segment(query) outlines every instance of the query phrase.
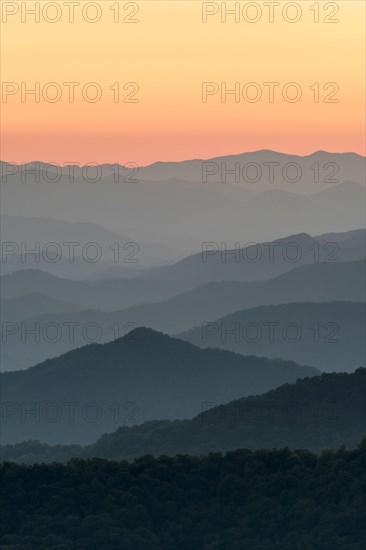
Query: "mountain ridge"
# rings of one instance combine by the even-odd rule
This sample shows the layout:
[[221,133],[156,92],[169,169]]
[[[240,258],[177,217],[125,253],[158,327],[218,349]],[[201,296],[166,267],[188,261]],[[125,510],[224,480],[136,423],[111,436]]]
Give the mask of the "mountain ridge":
[[207,408],[189,420],[161,421],[149,421],[134,427],[123,426],[111,433],[104,434],[96,442],[86,446],[54,446],[43,444],[38,441],[24,441],[15,445],[10,445],[0,448],[5,460],[27,463],[66,461],[72,458],[105,458],[111,460],[131,460],[148,454],[154,456],[170,456],[188,454],[201,456],[209,453],[226,452],[241,448],[256,450],[279,448],[302,449],[317,451],[325,448],[334,449],[343,444],[351,448],[356,446],[366,433],[366,368],[359,368],[351,373],[324,373],[318,376],[308,377],[290,384],[285,384],[262,394],[245,397],[220,405],[207,402]]
[[[103,344],[91,344],[68,352],[56,358],[47,360],[26,370],[1,374],[2,397],[6,402],[22,404],[18,414],[8,415],[2,431],[3,441],[14,442],[22,440],[26,434],[51,442],[87,442],[112,429],[117,423],[140,423],[143,419],[166,418],[183,418],[193,416],[208,399],[224,402],[237,396],[269,389],[287,381],[293,381],[300,377],[316,374],[318,370],[312,367],[298,365],[291,361],[272,360],[247,357],[224,350],[204,350],[192,344],[146,328],[139,328],[117,340]],[[37,405],[40,411],[47,411],[49,403],[53,404],[52,412],[59,412],[56,432],[52,422],[48,422],[46,413],[41,414],[39,421],[21,422],[23,407],[27,410]],[[98,422],[87,422],[83,415],[84,408],[95,402],[94,408],[101,412]],[[75,422],[68,422],[66,403],[75,403]]]

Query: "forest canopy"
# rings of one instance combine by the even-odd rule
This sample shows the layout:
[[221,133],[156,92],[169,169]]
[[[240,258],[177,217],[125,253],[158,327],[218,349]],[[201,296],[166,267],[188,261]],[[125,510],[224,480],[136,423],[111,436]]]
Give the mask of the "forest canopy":
[[316,455],[308,451],[291,451],[287,449],[268,451],[237,450],[224,455],[217,453],[204,457],[181,456],[152,458],[149,454],[132,462],[115,462],[99,459],[86,460],[74,459],[65,465],[55,463],[29,466],[4,463],[0,469],[2,491],[0,502],[2,513],[0,540],[1,550],[124,550],[235,550],[247,548],[253,550],[303,550],[307,549],[336,550],[360,550],[366,547],[366,518],[365,497],[366,475],[366,438],[353,451],[342,447],[336,451],[325,450]]

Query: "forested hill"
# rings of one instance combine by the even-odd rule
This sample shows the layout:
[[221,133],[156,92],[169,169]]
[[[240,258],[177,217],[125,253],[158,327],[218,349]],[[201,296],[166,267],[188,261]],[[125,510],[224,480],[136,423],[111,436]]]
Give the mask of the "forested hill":
[[162,455],[172,455],[183,453],[202,455],[214,451],[223,451],[245,448],[251,449],[288,447],[295,449],[319,450],[325,448],[336,448],[343,443],[353,448],[366,433],[365,419],[366,405],[366,368],[359,368],[353,373],[324,374],[320,376],[300,380],[295,384],[287,384],[259,396],[240,399],[215,408],[213,403],[205,403],[206,410],[192,420],[178,421],[151,421],[135,427],[121,427],[113,433],[104,435],[95,444],[84,447],[76,446],[48,446],[35,441],[29,441],[2,448],[2,459],[28,463],[40,462],[63,461],[73,457],[97,457],[113,459],[131,459],[145,454]]
[[268,451],[239,450],[225,455],[212,454],[207,457],[180,456],[175,458],[146,456],[131,463],[95,459],[87,461],[74,460],[65,465],[58,464],[23,466],[7,463],[0,468],[2,490],[0,500],[2,519],[0,530],[0,547],[4,550],[51,550],[117,550],[301,550],[363,550],[366,546],[366,514],[364,489],[366,482],[366,439],[353,451],[342,448],[336,452],[324,451],[318,456],[307,451],[291,451],[287,449]]
[[366,433],[366,369],[360,368],[353,373],[325,374],[318,377],[307,378],[294,384],[287,384],[257,397],[247,397],[214,408],[207,402],[205,411],[189,422],[146,423],[139,427],[129,428],[122,427],[112,434],[103,436],[88,452],[92,455],[108,458],[131,458],[145,453],[174,455],[178,453],[205,454],[214,451],[225,451],[239,448],[268,449],[286,446],[294,449],[298,448],[316,450],[326,447],[336,448],[343,443],[353,447]]
[[[87,444],[95,442],[103,433],[113,432],[120,424],[139,424],[147,420],[193,418],[202,408],[202,404],[208,401],[223,403],[245,396],[261,393],[287,382],[294,382],[299,378],[316,375],[319,371],[312,367],[298,365],[294,362],[254,357],[247,357],[223,350],[205,350],[188,343],[153,330],[141,327],[135,329],[125,336],[105,344],[91,344],[46,361],[26,370],[0,374],[3,401],[20,405],[17,414],[8,414],[2,428],[2,443],[16,443],[28,439],[38,439],[48,444],[69,443]],[[85,410],[89,403],[96,403],[97,414],[90,422]],[[34,410],[36,403],[40,412],[39,416],[29,415],[23,420],[21,407],[27,410]],[[57,421],[50,421],[47,408],[49,403],[53,403]],[[65,404],[76,403],[72,422]]]

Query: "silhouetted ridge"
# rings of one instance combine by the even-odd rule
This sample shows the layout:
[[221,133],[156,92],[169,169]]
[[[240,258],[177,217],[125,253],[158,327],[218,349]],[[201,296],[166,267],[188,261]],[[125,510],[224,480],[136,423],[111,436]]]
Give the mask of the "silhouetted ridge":
[[111,433],[103,435],[95,444],[84,447],[78,446],[48,446],[36,441],[25,441],[19,444],[2,448],[3,459],[29,463],[40,462],[65,461],[73,457],[91,458],[130,459],[148,454],[157,456],[182,454],[205,455],[211,452],[232,450],[240,448],[261,449],[282,448],[319,450],[326,447],[335,448],[343,444],[354,448],[366,432],[365,418],[366,410],[366,368],[360,368],[352,373],[334,373],[302,379],[293,384],[285,384],[261,395],[245,397],[215,407],[213,403],[206,403],[203,411],[191,420],[156,420],[145,422],[138,426],[123,426]]
[[[178,334],[179,338],[190,342],[203,348],[207,347],[224,349],[245,355],[250,354],[263,357],[292,360],[298,363],[312,365],[323,371],[353,371],[357,366],[365,364],[365,303],[352,301],[332,301],[328,302],[294,302],[275,305],[267,305],[235,311],[210,323],[210,330],[206,332],[202,324],[184,333]],[[284,338],[282,331],[289,322],[296,324],[301,335],[295,343]],[[254,342],[243,336],[243,330],[254,323],[262,332],[263,337]],[[265,326],[269,321],[277,326],[274,330],[271,340]],[[315,323],[319,329],[319,340],[314,339],[314,333],[309,329]],[[236,335],[241,331],[240,338]]]
[[[319,371],[312,367],[299,365],[294,362],[244,356],[225,350],[200,348],[192,344],[145,327],[135,328],[123,337],[105,344],[90,344],[39,364],[27,370],[1,374],[2,396],[4,400],[23,404],[29,409],[37,402],[41,408],[50,402],[60,404],[62,413],[65,408],[62,404],[73,402],[78,403],[79,418],[77,422],[59,422],[56,429],[45,417],[39,422],[22,423],[16,415],[9,419],[2,433],[2,442],[15,442],[31,437],[54,443],[89,443],[104,433],[114,431],[118,425],[131,423],[138,424],[147,420],[169,418],[190,418],[201,410],[204,402],[223,403],[243,396],[262,392],[302,377],[316,375]],[[87,403],[96,403],[100,416],[97,422],[84,422],[81,412]]]
[[352,373],[333,373],[301,379],[292,384],[285,384],[261,395],[245,397],[216,407],[209,403],[207,409],[192,419],[187,421],[145,423],[140,426],[132,428],[121,427],[114,433],[105,435],[93,445],[85,449],[86,455],[117,459],[130,458],[149,453],[156,455],[186,453],[198,455],[241,448],[257,449],[261,448],[286,447],[319,450],[325,447],[335,448],[342,444],[354,447],[366,433],[366,368],[358,368]]
[[183,341],[171,337],[161,331],[157,331],[151,328],[142,326],[133,329],[125,335],[113,341],[116,343],[124,343],[127,341],[133,341],[141,343],[151,344],[164,343],[168,343],[174,340],[175,341],[181,342]]

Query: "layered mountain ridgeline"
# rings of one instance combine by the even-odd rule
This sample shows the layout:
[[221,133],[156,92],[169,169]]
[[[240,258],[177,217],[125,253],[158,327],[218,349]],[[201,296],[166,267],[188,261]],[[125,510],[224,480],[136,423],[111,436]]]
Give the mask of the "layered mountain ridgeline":
[[[320,302],[336,300],[347,301],[365,301],[365,288],[363,282],[365,274],[365,259],[359,261],[329,264],[306,265],[274,278],[266,281],[242,283],[238,282],[220,282],[208,283],[164,302],[150,306],[136,306],[125,310],[130,319],[136,319],[143,318],[145,325],[171,333],[187,330],[206,321],[214,320],[239,309],[245,309],[262,305],[277,304],[295,302]],[[226,311],[218,315],[218,311]]]
[[[232,169],[232,173],[226,175],[225,181],[234,182],[240,177],[237,183],[243,186],[257,188],[259,183],[261,188],[271,188],[274,184],[269,178],[269,164],[274,164],[274,178],[277,186],[289,189],[297,188],[303,192],[309,192],[315,189],[322,189],[326,185],[330,187],[339,181],[351,179],[363,184],[365,172],[364,157],[355,153],[332,153],[320,150],[309,155],[299,156],[266,149],[216,157],[204,160],[200,159],[189,160],[178,162],[156,162],[151,165],[141,168],[142,178],[160,181],[172,178],[178,178],[189,181],[196,182],[202,180],[202,172],[207,163],[207,180],[211,182],[222,183],[222,177],[225,176],[227,170]],[[318,168],[326,169],[335,171],[334,178],[326,177],[322,180],[315,182],[313,172],[316,166],[318,162]],[[286,171],[282,171],[285,165],[295,165],[299,167],[299,171],[303,177],[299,179],[291,175],[286,179]],[[264,169],[256,174],[256,168],[258,164]],[[243,168],[251,166],[253,170],[246,172]],[[261,176],[258,182],[258,175]],[[293,181],[288,181],[291,177]]]
[[319,456],[306,451],[291,451],[287,449],[264,451],[239,450],[225,454],[211,454],[206,457],[181,456],[174,458],[145,456],[133,462],[112,462],[96,459],[87,461],[75,460],[65,465],[58,464],[23,466],[7,463],[0,468],[2,495],[0,499],[2,514],[0,545],[4,550],[9,548],[47,550],[51,548],[101,550],[112,550],[119,548],[126,550],[237,550],[244,547],[253,550],[291,550],[303,548],[329,550],[363,550],[366,544],[366,515],[364,486],[366,482],[366,439],[354,450],[323,451]]
[[[17,270],[32,269],[44,271],[64,279],[90,279],[117,278],[126,279],[142,276],[143,280],[156,281],[179,282],[182,291],[211,281],[230,280],[248,281],[269,279],[303,265],[313,263],[332,263],[356,260],[365,257],[365,229],[360,229],[339,233],[330,233],[313,237],[305,233],[291,235],[268,242],[248,243],[242,240],[238,242],[201,242],[199,246],[200,252],[189,256],[187,251],[178,253],[164,246],[147,244],[125,239],[93,223],[71,223],[56,219],[15,216],[4,216],[1,221],[3,245],[2,254],[2,275],[8,274]],[[147,270],[147,261],[153,265],[170,264],[178,259],[177,263],[154,269]]]
[[326,374],[298,381],[294,384],[287,384],[259,396],[242,398],[224,405],[215,406],[212,402],[205,402],[203,412],[191,420],[177,421],[151,421],[135,427],[121,427],[113,433],[102,436],[95,444],[84,447],[78,446],[50,446],[34,441],[26,441],[16,445],[3,446],[1,459],[26,463],[64,461],[74,457],[96,457],[112,459],[132,459],[145,454],[160,455],[174,455],[182,453],[201,455],[212,452],[233,450],[238,448],[265,449],[284,447],[317,451],[326,448],[336,448],[343,443],[352,448],[366,433],[366,369],[361,368],[352,373]]
[[82,306],[54,299],[39,293],[31,293],[22,296],[1,300],[0,303],[2,317],[6,322],[23,321],[30,317],[41,315],[46,315],[58,313],[73,313],[82,310]]
[[[258,242],[267,240],[269,235],[282,236],[309,231],[318,234],[331,231],[347,231],[365,226],[364,205],[364,158],[354,154],[338,155],[322,152],[305,157],[297,157],[266,151],[214,159],[215,175],[206,179],[204,175],[205,161],[199,160],[180,163],[159,163],[139,170],[132,184],[126,177],[131,171],[122,168],[117,185],[114,171],[107,167],[96,181],[86,181],[80,167],[75,172],[75,178],[71,185],[67,174],[52,184],[40,169],[40,182],[32,175],[27,175],[22,183],[22,167],[5,174],[1,183],[5,202],[4,207],[9,215],[36,216],[62,217],[71,222],[94,222],[120,235],[124,235],[136,242],[152,242],[186,251],[200,251],[202,242]],[[269,181],[269,166],[259,165],[261,177],[253,182],[242,176],[242,172],[251,157],[255,163],[277,162],[276,177]],[[241,173],[238,183],[233,175],[225,175],[226,166],[234,168],[236,162]],[[288,162],[296,162],[295,175],[290,168],[289,178],[284,178],[282,170]],[[184,175],[188,166],[194,166],[194,177]],[[320,168],[317,178],[312,168],[316,165]]]
[[327,372],[347,370],[352,371],[359,366],[365,366],[365,302],[345,302],[303,303],[299,302],[274,306],[264,306],[239,311],[212,322],[207,322],[185,333],[181,333],[178,337],[199,346],[225,349],[245,355],[253,355],[292,360],[298,363],[309,364]]
[[139,240],[135,242],[133,236],[111,231],[95,223],[85,222],[75,222],[59,219],[60,210],[56,217],[35,216],[33,209],[28,216],[11,216],[5,215],[1,217],[1,238],[4,243],[1,257],[3,275],[18,269],[31,268],[40,269],[61,277],[76,279],[88,278],[92,276],[100,278],[104,270],[118,266],[120,270],[120,277],[136,276],[143,269],[179,260],[187,255],[171,247]]
[[246,395],[256,394],[319,372],[312,367],[300,366],[292,362],[246,357],[223,350],[204,350],[191,344],[145,328],[132,330],[127,336],[106,344],[96,344],[77,349],[24,371],[9,372],[1,375],[2,395],[5,411],[1,441],[10,443],[32,438],[51,443],[87,443],[122,424],[135,424],[147,420],[166,418],[172,419],[192,417],[208,402],[222,403]]
[[[230,167],[239,171],[240,182],[236,182],[235,171],[231,174],[227,173],[228,182],[239,183],[243,186],[258,188],[257,174],[245,173],[243,167],[254,168],[257,164],[263,165],[260,182],[261,188],[273,188],[274,183],[270,179],[270,164],[273,164],[272,172],[275,177],[276,185],[291,189],[295,187],[304,192],[310,192],[315,189],[321,190],[325,187],[335,186],[339,181],[353,180],[363,184],[365,179],[365,157],[353,152],[337,153],[320,150],[304,156],[285,153],[267,149],[256,150],[206,159],[190,159],[178,161],[155,162],[146,166],[139,167],[138,174],[142,180],[160,183],[172,180],[177,182],[194,183],[202,182],[204,164],[209,164],[207,171],[207,180],[211,183],[222,184],[222,176]],[[4,175],[3,182],[20,183],[27,170],[31,173],[28,180],[35,181],[34,170],[38,164],[38,177],[39,181],[50,184],[52,176],[58,181],[73,182],[84,175],[87,167],[90,181],[94,176],[98,179],[102,178],[104,182],[115,181],[116,174],[122,184],[127,167],[121,164],[111,164],[105,163],[97,165],[93,174],[93,167],[88,165],[86,167],[73,164],[53,165],[49,163],[35,161],[20,165],[0,161],[0,166]],[[314,173],[316,169],[324,171],[321,178],[315,178]],[[296,166],[298,166],[301,178],[296,177]],[[294,173],[290,173],[291,164],[294,169]],[[287,173],[284,167],[289,169],[289,173],[286,179]]]
[[[204,283],[215,281],[245,281],[266,280],[306,264],[338,263],[363,259],[365,255],[365,229],[358,229],[337,233],[327,233],[312,237],[308,233],[291,234],[285,237],[263,242],[234,241],[232,248],[229,242],[200,241],[199,253],[188,255],[175,263],[148,270],[140,257],[144,250],[141,244],[131,241],[117,240],[118,236],[95,224],[81,223],[71,223],[56,219],[3,216],[2,221],[3,230],[2,265],[2,275],[10,274],[17,270],[44,271],[61,279],[103,279],[103,273],[112,273],[112,278],[130,279],[134,277],[153,282],[162,281],[180,283],[181,290],[187,290]],[[26,293],[20,285],[24,279],[3,280],[10,285],[5,289],[7,297]],[[37,279],[28,281],[34,291],[38,291]],[[82,262],[86,263],[84,277],[80,271]],[[73,242],[70,236],[75,233],[80,242]],[[71,266],[64,272],[67,262]],[[112,257],[107,261],[107,251]],[[93,251],[88,253],[89,244]],[[89,240],[96,233],[95,240]],[[156,256],[155,263],[161,263]]]
[[173,296],[181,290],[181,285],[173,282],[169,283],[145,281],[138,279],[114,279],[79,281],[58,277],[37,269],[23,269],[1,277],[1,295],[2,299],[20,298],[28,294],[38,293],[55,300],[78,304],[85,309],[100,309],[104,311],[110,311],[117,308],[122,308],[141,303],[158,301]]
[[[137,305],[120,311],[102,313],[98,311],[86,311],[71,313],[45,315],[30,318],[24,323],[10,328],[9,334],[3,335],[2,356],[3,370],[16,370],[29,367],[39,362],[95,340],[100,342],[109,341],[125,334],[134,327],[145,326],[171,334],[186,331],[205,322],[213,321],[240,309],[245,309],[263,305],[296,302],[351,301],[365,301],[365,260],[358,261],[332,264],[327,263],[302,266],[271,280],[251,283],[233,282],[223,282],[209,283],[156,304]],[[91,301],[95,304],[103,301],[103,296],[107,293],[109,297],[107,301],[108,307],[112,307],[114,292],[117,296],[114,301],[116,308],[119,302],[128,292],[128,288],[136,283],[135,292],[142,281],[131,281],[111,281],[100,281],[84,288],[80,284],[80,290],[74,289],[72,297],[80,303],[83,298]],[[34,337],[22,337],[22,334],[35,329],[36,326],[40,335],[36,344]],[[8,294],[17,294],[20,288],[15,283],[16,278],[22,275],[14,273],[14,286],[10,286]],[[143,280],[143,284],[164,285],[163,281],[153,283]],[[54,294],[60,298],[60,294],[66,298],[63,293],[58,292]],[[74,326],[70,337],[70,323]],[[45,283],[43,293],[48,289]],[[22,280],[23,286],[27,282]]]
[[306,264],[323,263],[335,263],[358,260],[365,257],[366,244],[365,240],[366,236],[364,228],[344,233],[334,233],[321,235],[313,237],[305,233],[292,235],[267,242],[245,244],[245,242],[228,243],[222,242],[203,242],[200,253],[187,257],[172,265],[154,269],[143,274],[141,278],[145,280],[160,280],[182,282],[198,285],[214,281],[257,281],[270,279]]

